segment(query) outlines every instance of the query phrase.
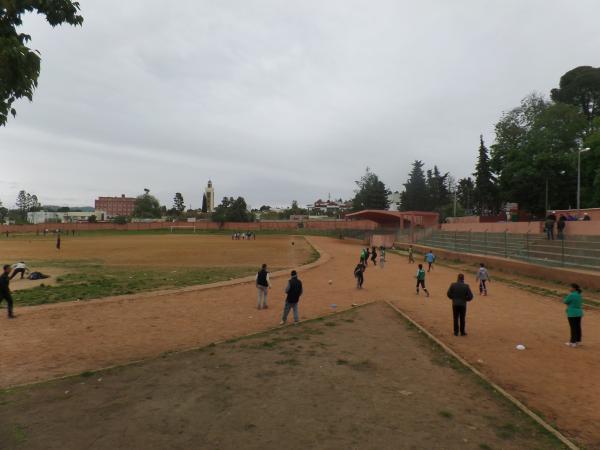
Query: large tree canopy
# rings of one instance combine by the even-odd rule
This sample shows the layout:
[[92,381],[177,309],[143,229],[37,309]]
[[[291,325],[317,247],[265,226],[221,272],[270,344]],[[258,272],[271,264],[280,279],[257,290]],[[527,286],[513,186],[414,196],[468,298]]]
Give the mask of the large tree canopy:
[[589,66],[580,66],[567,72],[560,78],[559,87],[551,90],[551,98],[556,102],[571,104],[577,106],[582,114],[584,114],[590,123],[595,118],[600,116],[600,68],[596,68]]
[[248,211],[247,205],[245,200],[242,196],[235,199],[232,197],[224,197],[220,205],[216,207],[215,211],[212,215],[212,220],[218,222],[249,222],[254,221],[254,215]]
[[73,25],[82,25],[83,17],[78,14],[80,3],[69,0],[1,0],[0,5],[0,125],[5,125],[9,115],[16,116],[16,111],[13,107],[14,102],[22,97],[32,100],[34,90],[37,86],[40,69],[40,59],[39,52],[28,47],[27,43],[31,40],[31,36],[17,31],[17,27],[22,26],[22,17],[24,13],[32,12],[44,15],[52,27],[65,23]]
[[389,208],[389,196],[391,192],[388,190],[383,182],[379,180],[378,176],[367,167],[365,174],[356,182],[357,188],[355,191],[355,196],[352,202],[353,210],[357,211],[367,209],[372,209],[385,210]]
[[144,194],[137,196],[134,206],[133,216],[137,218],[159,218],[162,216],[162,212],[160,204],[157,198],[149,193],[150,191],[146,188]]

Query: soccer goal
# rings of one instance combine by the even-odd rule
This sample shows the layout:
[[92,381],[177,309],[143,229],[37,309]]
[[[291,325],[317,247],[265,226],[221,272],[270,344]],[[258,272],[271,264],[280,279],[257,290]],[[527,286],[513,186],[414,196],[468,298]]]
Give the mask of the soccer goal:
[[173,233],[178,233],[182,234],[191,233],[195,233],[196,231],[196,226],[194,225],[190,225],[186,226],[171,226],[170,228],[170,232]]

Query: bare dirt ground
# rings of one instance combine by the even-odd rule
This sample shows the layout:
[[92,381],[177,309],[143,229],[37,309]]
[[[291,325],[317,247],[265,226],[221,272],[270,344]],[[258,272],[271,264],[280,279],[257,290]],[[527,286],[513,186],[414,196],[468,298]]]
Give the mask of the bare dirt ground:
[[[322,266],[301,273],[306,293],[301,302],[301,317],[314,317],[332,311],[334,303],[338,310],[372,300],[390,300],[495,381],[559,427],[566,434],[592,448],[600,448],[600,384],[597,380],[600,366],[600,311],[588,311],[583,321],[584,347],[576,349],[567,348],[568,327],[563,306],[553,298],[544,297],[499,283],[490,285],[490,296],[476,298],[469,306],[467,328],[469,336],[457,339],[452,335],[450,302],[445,296],[448,284],[456,278],[456,270],[437,266],[427,279],[432,298],[417,297],[413,290],[416,267],[408,265],[406,259],[390,254],[384,270],[368,266],[364,290],[355,290],[352,271],[357,259],[359,245],[328,238],[309,238],[333,258]],[[275,278],[270,296],[271,308],[265,311],[255,310],[255,290],[252,283],[201,291],[149,296],[140,295],[130,299],[115,299],[17,309],[19,317],[16,321],[0,321],[0,385],[5,386],[45,379],[158,355],[166,351],[188,348],[269,328],[279,322],[285,278]],[[528,350],[518,352],[514,346],[519,343],[526,345]]]
[[[88,235],[62,238],[61,250],[55,249],[55,237],[24,237],[4,239],[0,240],[0,254],[5,263],[40,261],[43,267],[43,261],[59,262],[63,261],[96,260],[108,266],[194,267],[241,266],[259,265],[263,262],[267,262],[274,267],[288,267],[298,265],[309,258],[311,249],[302,238],[295,239],[291,236],[273,235],[259,235],[256,240],[233,240],[228,235],[186,234],[132,234],[130,235]],[[295,245],[290,245],[294,239]]]
[[0,441],[10,448],[33,449],[104,449],[127,448],[152,449],[282,449],[334,448],[349,449],[559,449],[564,447],[525,415],[480,383],[468,372],[453,367],[453,361],[412,328],[386,304],[379,302],[322,320],[305,323],[247,339],[160,358],[134,365],[84,375],[13,391],[0,397]]

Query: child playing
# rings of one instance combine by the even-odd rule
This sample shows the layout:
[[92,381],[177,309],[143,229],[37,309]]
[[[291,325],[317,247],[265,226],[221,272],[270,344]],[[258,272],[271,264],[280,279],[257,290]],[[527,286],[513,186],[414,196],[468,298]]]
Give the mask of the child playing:
[[417,281],[416,288],[416,293],[418,296],[419,292],[419,287],[422,287],[423,291],[425,292],[427,297],[429,297],[429,293],[425,286],[425,278],[426,274],[422,264],[418,264],[418,270],[416,276]]
[[480,263],[480,267],[477,273],[476,278],[476,279],[479,283],[479,287],[480,295],[488,296],[487,295],[487,288],[486,283],[490,281],[489,271],[485,267],[484,263]]

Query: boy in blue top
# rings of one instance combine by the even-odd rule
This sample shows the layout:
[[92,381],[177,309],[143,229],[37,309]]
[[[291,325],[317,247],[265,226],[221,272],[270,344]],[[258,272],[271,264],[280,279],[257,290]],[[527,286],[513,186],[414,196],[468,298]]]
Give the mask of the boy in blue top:
[[428,264],[428,270],[426,271],[430,272],[433,267],[433,263],[434,263],[436,258],[431,249],[429,251],[425,256],[425,260]]
[[416,293],[418,296],[419,292],[419,287],[422,287],[423,291],[425,292],[427,297],[429,297],[429,293],[425,286],[425,271],[422,264],[418,264],[418,270],[416,276],[417,281],[416,288]]

